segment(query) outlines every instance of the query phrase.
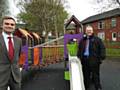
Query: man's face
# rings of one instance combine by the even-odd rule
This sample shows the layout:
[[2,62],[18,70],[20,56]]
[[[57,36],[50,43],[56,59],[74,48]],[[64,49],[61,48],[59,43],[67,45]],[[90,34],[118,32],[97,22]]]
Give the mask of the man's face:
[[12,33],[13,31],[14,33],[15,27],[15,21],[11,19],[6,19],[4,20],[3,21],[3,26],[2,27],[4,32],[6,32],[8,34]]
[[93,34],[93,29],[91,28],[86,28],[86,33],[89,37],[90,36]]

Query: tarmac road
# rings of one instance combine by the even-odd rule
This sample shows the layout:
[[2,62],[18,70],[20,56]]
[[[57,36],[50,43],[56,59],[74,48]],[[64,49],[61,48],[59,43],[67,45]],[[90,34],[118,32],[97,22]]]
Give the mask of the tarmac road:
[[[50,65],[48,67],[40,69],[41,70],[37,70],[31,73],[35,73],[33,74],[30,73],[28,76],[30,77],[26,79],[24,77],[24,81],[22,85],[22,90],[70,90],[69,86],[69,82],[65,80],[64,79],[64,66],[63,61],[62,63]],[[23,74],[26,73],[24,70]]]
[[119,59],[107,60],[105,60],[101,66],[101,81],[103,89],[104,90],[120,90],[120,57]]
[[[29,80],[25,79],[22,86],[22,90],[70,90],[69,86],[69,82],[64,80],[64,64],[62,63],[58,64],[51,65],[45,68],[35,71],[34,74],[29,75]],[[116,60],[115,59],[111,60],[105,60],[101,65],[101,82],[103,90],[120,90],[120,61],[119,61],[120,59]],[[90,90],[94,90],[94,88],[92,85]],[[24,71],[23,74],[25,73]]]

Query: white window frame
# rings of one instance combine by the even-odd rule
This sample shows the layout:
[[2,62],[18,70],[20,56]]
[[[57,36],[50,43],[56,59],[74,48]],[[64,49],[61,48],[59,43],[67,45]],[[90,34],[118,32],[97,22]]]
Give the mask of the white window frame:
[[104,29],[105,24],[104,21],[99,21],[98,24],[98,29]]
[[117,39],[117,32],[113,32],[112,35],[112,41],[116,41]]
[[98,35],[99,38],[103,40],[105,40],[105,32],[99,32]]
[[112,18],[111,21],[111,27],[116,27],[116,22],[117,22],[116,18]]

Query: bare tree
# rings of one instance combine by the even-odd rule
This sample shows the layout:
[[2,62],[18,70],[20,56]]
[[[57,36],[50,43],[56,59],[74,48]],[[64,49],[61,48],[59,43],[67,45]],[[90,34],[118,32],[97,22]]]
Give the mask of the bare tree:
[[120,0],[91,0],[92,4],[94,5],[94,9],[98,10],[100,12],[104,12],[104,11],[116,8],[120,8]]

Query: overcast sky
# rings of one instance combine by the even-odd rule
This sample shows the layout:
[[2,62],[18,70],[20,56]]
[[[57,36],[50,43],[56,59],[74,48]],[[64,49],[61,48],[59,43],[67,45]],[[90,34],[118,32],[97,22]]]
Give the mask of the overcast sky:
[[90,3],[90,0],[68,0],[68,5],[71,7],[67,10],[72,14],[70,15],[74,14],[80,21],[88,17],[97,13],[95,9],[94,11],[93,4]]
[[[91,0],[68,0],[68,4],[69,8],[67,8],[67,10],[70,14],[70,16],[74,14],[77,18],[81,21],[86,18],[92,15],[96,14],[96,12],[93,8],[93,4],[90,3]],[[11,6],[9,7],[11,7],[11,11],[14,16],[20,11],[16,8],[15,9],[14,0],[8,0],[11,2],[9,2]]]

